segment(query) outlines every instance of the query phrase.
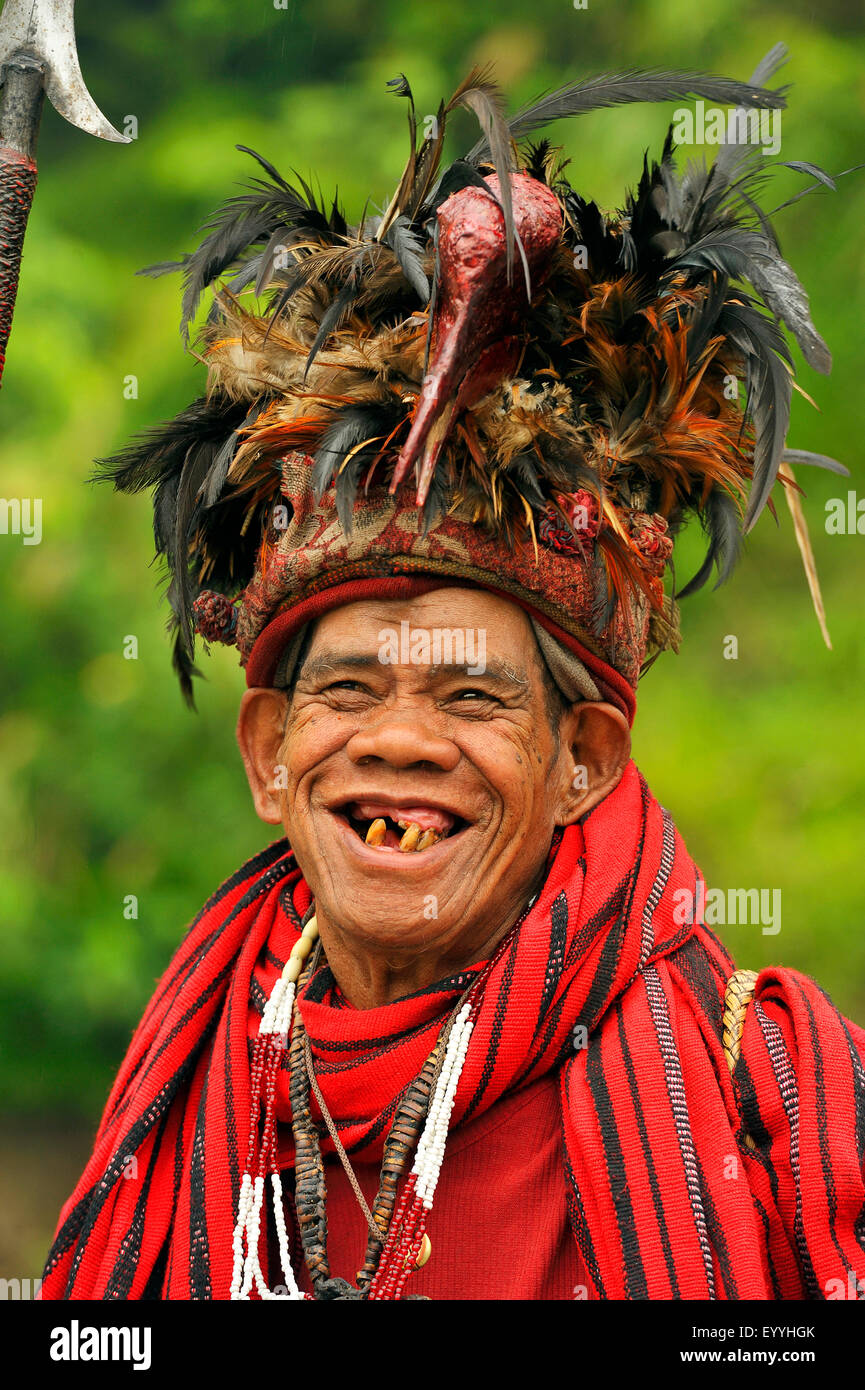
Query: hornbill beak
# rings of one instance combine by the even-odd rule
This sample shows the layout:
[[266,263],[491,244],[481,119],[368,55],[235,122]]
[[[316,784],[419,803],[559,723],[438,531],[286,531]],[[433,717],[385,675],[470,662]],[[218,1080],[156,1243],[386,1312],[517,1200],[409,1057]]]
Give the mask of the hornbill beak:
[[454,192],[437,210],[440,275],[434,312],[432,357],[418,400],[412,425],[396,464],[389,492],[394,494],[413,466],[418,467],[417,506],[424,505],[439,454],[460,411],[476,402],[517,366],[522,344],[513,331],[529,304],[527,287],[542,284],[561,234],[562,216],[556,195],[537,179],[516,172],[510,176],[515,233],[523,250],[527,284],[517,276],[508,284],[504,216],[497,198],[500,188],[496,174],[485,178],[492,197],[474,184]]

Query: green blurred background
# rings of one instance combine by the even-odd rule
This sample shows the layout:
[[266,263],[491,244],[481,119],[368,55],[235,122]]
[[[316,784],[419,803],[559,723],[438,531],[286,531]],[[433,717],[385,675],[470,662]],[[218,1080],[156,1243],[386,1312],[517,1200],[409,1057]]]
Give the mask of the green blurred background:
[[[274,834],[254,817],[232,733],[243,677],[230,652],[213,652],[194,716],[182,704],[171,673],[153,552],[149,502],[86,484],[93,460],[200,394],[204,370],[178,341],[179,279],[134,278],[139,267],[193,248],[200,223],[256,167],[233,147],[242,142],[338,193],[351,221],[368,197],[384,207],[406,156],[405,110],[384,87],[401,70],[411,79],[419,113],[432,112],[475,62],[493,59],[512,110],[544,89],[606,68],[645,64],[703,68],[743,79],[779,38],[793,55],[779,79],[795,83],[783,121],[782,159],[809,159],[837,172],[865,158],[865,20],[859,1],[592,0],[580,11],[569,0],[497,1],[324,0],[278,8],[269,0],[173,0],[157,3],[91,0],[76,15],[81,68],[97,103],[118,128],[134,115],[138,137],[130,146],[107,145],[71,128],[46,106],[39,149],[41,178],[31,219],[0,405],[3,496],[43,497],[43,543],[0,536],[0,591],[3,603],[0,738],[0,1275],[38,1276],[59,1208],[78,1177],[101,1106],[138,1017],[185,926],[214,887]],[[865,170],[779,214],[782,247],[808,288],[815,320],[836,356],[832,377],[823,380],[801,363],[800,381],[821,409],[795,399],[790,444],[832,453],[851,467],[851,480],[799,469],[835,650],[823,647],[783,501],[778,529],[765,513],[730,584],[684,603],[682,653],[661,658],[640,689],[634,754],[660,801],[671,809],[710,886],[781,888],[782,930],[772,937],[747,924],[719,930],[743,966],[781,961],[817,977],[846,1013],[865,1024],[865,934],[862,929],[864,536],[825,533],[825,500],[865,486],[860,425],[865,357]],[[604,111],[553,129],[570,153],[572,184],[610,209],[638,179],[644,148],[658,154],[673,105]],[[800,177],[777,168],[767,207],[803,187]],[[455,156],[475,140],[470,119],[457,118],[448,150]],[[679,573],[690,572],[702,556],[699,534],[681,542]],[[726,635],[738,637],[738,660],[723,659]],[[138,638],[139,659],[123,659],[125,637]],[[138,920],[124,917],[124,898],[138,896]]]

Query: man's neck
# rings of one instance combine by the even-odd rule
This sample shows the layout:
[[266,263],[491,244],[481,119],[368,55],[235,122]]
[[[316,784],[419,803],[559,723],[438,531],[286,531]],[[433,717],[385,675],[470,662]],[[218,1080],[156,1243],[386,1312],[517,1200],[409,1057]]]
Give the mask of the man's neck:
[[391,954],[358,948],[357,942],[345,934],[319,911],[317,917],[320,935],[328,964],[341,991],[353,1007],[359,1010],[368,1010],[394,1002],[489,958],[520,916],[520,909],[509,914],[505,922],[490,933],[461,948],[457,942],[454,948],[444,952],[434,947],[430,952],[401,959]]

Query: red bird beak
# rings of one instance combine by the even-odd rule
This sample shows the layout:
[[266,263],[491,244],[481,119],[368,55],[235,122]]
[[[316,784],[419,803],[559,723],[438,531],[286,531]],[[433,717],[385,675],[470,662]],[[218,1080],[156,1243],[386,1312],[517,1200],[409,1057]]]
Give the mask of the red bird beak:
[[[419,463],[417,507],[424,505],[440,451],[460,411],[486,394],[517,365],[521,346],[513,331],[529,305],[525,282],[517,273],[512,284],[507,283],[504,215],[498,203],[477,186],[467,186],[451,195],[438,210],[440,276],[433,325],[433,349],[430,366],[419,397],[411,430],[399,455],[389,491],[394,494],[411,469]],[[542,284],[561,234],[562,216],[556,196],[546,185],[526,174],[510,175],[515,230],[524,249],[531,286]],[[496,174],[484,179],[495,197],[501,188]]]

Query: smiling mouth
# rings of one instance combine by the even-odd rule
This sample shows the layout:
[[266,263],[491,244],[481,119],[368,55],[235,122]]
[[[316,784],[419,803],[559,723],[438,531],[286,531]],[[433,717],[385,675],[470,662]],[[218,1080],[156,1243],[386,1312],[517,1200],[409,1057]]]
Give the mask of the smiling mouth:
[[388,806],[371,802],[349,802],[336,811],[367,846],[384,852],[423,853],[444,839],[458,834],[469,824],[465,820],[441,809],[422,805]]

